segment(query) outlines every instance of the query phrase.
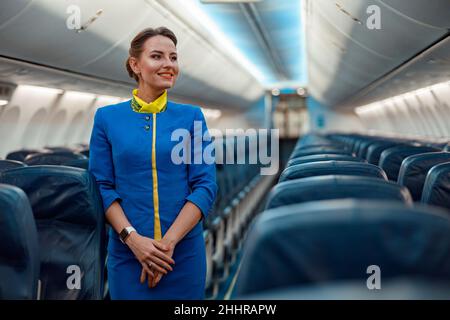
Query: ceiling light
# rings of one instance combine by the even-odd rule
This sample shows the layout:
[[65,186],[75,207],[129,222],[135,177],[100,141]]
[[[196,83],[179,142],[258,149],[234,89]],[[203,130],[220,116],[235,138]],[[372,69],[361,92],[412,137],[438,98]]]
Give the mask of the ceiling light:
[[[243,67],[258,81],[263,84],[267,81],[265,75],[238,49],[222,31],[216,24],[201,8],[196,1],[188,1],[184,0],[180,1],[180,5],[185,7],[192,17],[199,23],[203,25],[203,27],[211,33],[212,37],[215,41],[215,45],[224,49]],[[194,29],[191,25],[190,28]]]
[[224,4],[229,3],[246,3],[259,2],[263,0],[200,0],[201,3],[208,4],[215,4],[220,3]]
[[92,99],[96,98],[96,95],[92,93],[83,92],[73,91],[67,91],[65,95],[67,96],[71,96],[79,98]]
[[7,100],[0,100],[0,106],[3,106],[9,103],[9,101]]
[[39,94],[62,94],[64,90],[60,89],[52,88],[36,86],[28,85],[20,85],[19,88],[21,90],[25,90],[38,93]]
[[221,115],[222,114],[220,110],[214,109],[212,109],[202,108],[202,111],[205,117],[213,120],[219,118]]
[[306,94],[306,90],[303,88],[298,88],[297,90],[297,94],[300,96],[305,96]]

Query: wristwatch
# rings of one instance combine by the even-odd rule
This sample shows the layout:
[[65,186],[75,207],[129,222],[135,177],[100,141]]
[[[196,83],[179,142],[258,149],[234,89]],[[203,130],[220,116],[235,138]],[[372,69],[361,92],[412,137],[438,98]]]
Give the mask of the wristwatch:
[[128,227],[123,228],[121,232],[119,234],[120,241],[125,244],[126,239],[127,239],[132,232],[136,232],[136,231],[132,226],[128,226]]

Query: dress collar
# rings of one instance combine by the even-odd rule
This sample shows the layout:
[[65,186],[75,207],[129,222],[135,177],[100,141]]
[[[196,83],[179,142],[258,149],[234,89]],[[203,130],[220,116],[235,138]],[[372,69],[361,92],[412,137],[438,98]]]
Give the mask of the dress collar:
[[138,89],[134,89],[132,93],[133,93],[133,98],[131,102],[131,105],[133,109],[133,111],[141,113],[157,113],[162,112],[165,110],[167,103],[167,90],[164,90],[163,94],[162,94],[155,100],[149,103],[146,102],[137,96]]

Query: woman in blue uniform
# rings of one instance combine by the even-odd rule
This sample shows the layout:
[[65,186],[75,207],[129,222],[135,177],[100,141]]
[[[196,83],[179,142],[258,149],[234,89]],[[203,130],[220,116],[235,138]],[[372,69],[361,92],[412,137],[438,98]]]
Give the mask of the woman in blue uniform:
[[[211,142],[207,139],[198,140],[198,135],[209,137],[204,117],[199,107],[167,101],[167,89],[173,87],[179,72],[176,47],[177,39],[169,29],[162,27],[155,29],[145,29],[132,40],[126,65],[128,72],[139,84],[131,100],[99,108],[96,113],[90,143],[89,171],[95,176],[102,197],[106,218],[112,227],[109,237],[107,265],[110,295],[112,299],[203,299],[206,269],[205,251],[201,221],[208,214],[216,195],[215,165],[202,158],[202,162],[173,161],[173,149],[180,141],[172,138],[172,134],[179,128],[189,133],[185,159],[199,158],[198,150],[204,150]],[[201,143],[201,148],[194,148],[194,143]]]

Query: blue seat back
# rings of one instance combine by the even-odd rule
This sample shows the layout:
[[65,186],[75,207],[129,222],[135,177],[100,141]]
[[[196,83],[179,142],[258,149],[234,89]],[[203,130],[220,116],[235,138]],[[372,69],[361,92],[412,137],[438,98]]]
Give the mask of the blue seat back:
[[0,160],[0,172],[1,172],[15,168],[28,166],[24,163],[16,160]]
[[403,161],[399,172],[398,181],[399,184],[407,187],[412,195],[414,201],[420,201],[422,196],[422,191],[428,171],[434,166],[441,163],[450,162],[450,152],[432,152],[409,156]]
[[27,165],[31,166],[40,165],[63,165],[73,160],[87,159],[87,157],[79,153],[70,152],[64,151],[58,151],[56,152],[49,152],[32,154],[27,156],[24,161]]
[[413,203],[408,189],[395,183],[387,181],[377,178],[353,176],[338,176],[332,175],[330,176],[323,176],[311,177],[283,182],[276,185],[270,192],[266,205],[266,209],[274,208],[287,205],[311,201],[348,198],[396,200],[408,203]]
[[36,299],[38,290],[39,268],[40,264],[37,231],[32,211],[27,197],[23,190],[11,185],[4,184],[0,184],[0,300],[9,299],[19,300],[26,299]]
[[424,186],[422,194],[421,202],[450,209],[450,163],[446,162],[435,166],[430,169],[427,176],[425,180]]
[[339,281],[360,280],[365,287],[368,277],[375,271],[367,272],[370,266],[378,266],[382,281],[398,277],[422,277],[441,280],[448,283],[450,278],[450,220],[446,211],[428,206],[408,207],[399,202],[340,200],[322,201],[282,207],[264,212],[252,227],[248,235],[239,276],[237,280],[236,295],[243,295],[281,288],[312,284],[322,284]]
[[45,152],[45,150],[31,149],[22,149],[20,150],[14,151],[7,154],[6,159],[9,160],[14,160],[18,161],[23,162],[26,157],[31,154]]
[[387,177],[383,170],[377,166],[371,164],[351,161],[333,161],[324,161],[294,165],[285,169],[280,176],[279,182],[298,179],[315,176],[330,175],[341,175],[364,176],[378,178],[387,180]]
[[406,146],[402,145],[386,149],[381,154],[380,158],[379,165],[386,173],[389,179],[389,180],[396,181],[398,180],[398,175],[401,165],[402,161],[409,156],[417,154],[441,151],[438,149],[433,147],[423,146],[408,145]]
[[295,149],[292,153],[290,159],[292,159],[311,155],[330,154],[335,154],[348,155],[353,156],[352,152],[338,147],[333,148],[329,147],[312,147],[314,148],[299,149]]
[[321,161],[329,161],[333,160],[342,161],[346,161],[365,162],[365,160],[349,155],[339,154],[321,154],[317,155],[312,155],[295,158],[289,160],[286,166],[288,167],[296,165],[305,163],[309,163]]
[[366,152],[365,157],[365,158],[369,163],[373,164],[378,165],[381,154],[386,149],[401,145],[401,143],[400,142],[390,141],[376,141],[369,145]]
[[89,163],[89,159],[87,158],[83,159],[78,159],[70,160],[64,163],[65,166],[68,166],[75,167],[88,170]]
[[[59,166],[32,166],[5,171],[0,174],[0,182],[14,185],[25,191],[31,204],[38,231],[41,263],[42,299],[101,299],[103,295],[104,266],[106,253],[105,242],[105,221],[101,198],[94,177],[86,170],[71,167]],[[80,272],[82,276],[80,280],[80,289],[75,290],[68,287],[67,282],[73,280],[72,284],[77,285],[76,277]],[[70,279],[71,274],[75,277]]]

